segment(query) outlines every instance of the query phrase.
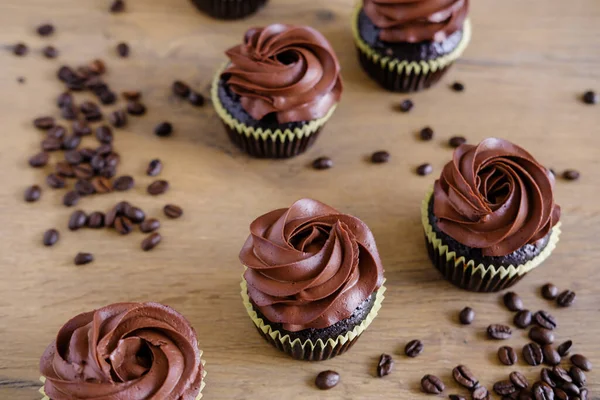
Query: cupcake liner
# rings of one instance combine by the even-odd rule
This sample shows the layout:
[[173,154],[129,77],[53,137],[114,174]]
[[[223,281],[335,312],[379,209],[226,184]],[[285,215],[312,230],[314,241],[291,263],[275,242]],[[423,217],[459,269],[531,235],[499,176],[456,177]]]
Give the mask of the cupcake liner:
[[353,346],[360,336],[368,327],[377,315],[383,301],[386,289],[384,285],[378,289],[375,301],[371,310],[365,319],[351,331],[334,339],[330,338],[326,341],[319,339],[314,343],[310,340],[303,341],[298,338],[292,341],[289,335],[283,335],[269,325],[261,318],[259,318],[250,301],[247,291],[247,283],[243,278],[241,284],[241,293],[244,305],[248,314],[252,320],[259,333],[271,344],[278,349],[298,360],[313,361],[323,361],[345,353]]
[[[203,368],[202,375],[202,379],[200,389],[198,394],[195,400],[199,400],[203,398],[202,392],[206,384],[205,382],[205,378],[207,374],[206,370],[207,369]],[[51,400],[46,395],[44,390],[44,386],[46,379],[44,376],[40,377],[40,381],[42,382],[42,386],[39,390],[39,394],[40,393],[44,396],[41,400]],[[201,359],[202,366],[204,367],[206,363],[205,361]],[[200,357],[201,357],[203,353],[200,349]],[[132,399],[130,400],[134,400],[136,399]]]
[[438,237],[429,221],[429,203],[433,194],[432,189],[423,201],[421,209],[422,222],[425,233],[425,240],[430,257],[434,265],[448,281],[463,289],[476,292],[496,292],[509,288],[518,282],[528,273],[547,259],[557,245],[561,231],[559,223],[553,227],[548,244],[539,255],[524,264],[497,267],[493,265],[476,264],[474,260],[468,260],[463,256],[458,258],[455,252],[450,250],[448,246]]
[[225,108],[219,99],[218,91],[220,76],[229,63],[224,63],[222,67],[218,70],[213,81],[211,92],[213,105],[218,115],[222,121],[232,142],[241,149],[252,156],[260,158],[289,158],[300,154],[307,150],[316,140],[321,129],[334,113],[336,106],[332,107],[324,117],[311,121],[300,128],[280,130],[275,130],[250,127],[234,118]]
[[251,15],[264,5],[268,0],[192,0],[196,7],[213,17],[226,20],[239,19]]
[[353,16],[352,28],[355,42],[358,52],[360,62],[367,74],[385,88],[392,91],[403,92],[413,92],[428,88],[440,80],[450,67],[454,61],[460,57],[470,42],[471,36],[471,24],[469,19],[465,20],[462,38],[457,47],[450,53],[432,60],[414,61],[403,60],[382,54],[369,46],[361,37],[358,22],[362,6],[360,2],[355,9]]

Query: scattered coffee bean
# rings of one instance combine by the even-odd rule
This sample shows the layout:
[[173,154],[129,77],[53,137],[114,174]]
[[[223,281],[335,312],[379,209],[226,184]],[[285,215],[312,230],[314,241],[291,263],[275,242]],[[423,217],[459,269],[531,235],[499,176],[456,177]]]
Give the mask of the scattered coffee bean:
[[75,206],[78,202],[80,198],[80,196],[78,192],[74,191],[68,191],[63,197],[63,203],[66,207],[70,207]]
[[161,242],[162,238],[162,237],[158,232],[154,232],[145,238],[141,243],[141,247],[143,251],[149,251],[153,249]]
[[513,384],[519,389],[525,389],[529,387],[529,383],[526,377],[521,373],[517,371],[513,371],[509,376],[510,379]]
[[199,107],[203,106],[205,102],[205,100],[204,96],[200,93],[192,90],[188,96],[188,100],[190,104],[194,106]]
[[113,139],[113,135],[112,130],[109,126],[105,125],[100,125],[96,130],[96,137],[99,142],[104,143],[112,143]]
[[423,352],[424,348],[424,347],[423,343],[419,340],[410,340],[405,347],[405,352],[406,356],[413,358],[417,357],[419,355]]
[[548,300],[555,300],[558,295],[558,288],[554,285],[551,283],[547,283],[542,287],[541,291],[542,297]]
[[74,100],[72,94],[69,92],[63,92],[58,96],[57,100],[57,104],[59,108],[61,108],[67,105],[72,105]]
[[568,383],[572,382],[572,378],[571,377],[566,370],[558,365],[557,365],[552,368],[552,375],[557,383]]
[[64,119],[69,120],[76,120],[78,116],[79,111],[75,105],[74,104],[71,104],[61,107],[61,115]]
[[43,151],[49,152],[56,151],[60,150],[62,146],[62,141],[63,140],[52,137],[46,137],[41,143],[41,147]]
[[190,88],[187,84],[181,81],[175,81],[172,86],[172,90],[175,95],[182,98],[187,98],[190,94],[191,89]]
[[564,383],[562,386],[562,390],[566,392],[569,396],[577,396],[580,394],[580,390],[578,386],[573,383],[569,382],[568,383]]
[[124,213],[126,217],[127,217],[135,224],[139,224],[143,222],[145,220],[146,216],[144,212],[144,211],[137,207],[133,206],[131,206],[126,209]]
[[91,148],[81,148],[83,149],[79,150],[81,155],[82,155],[84,163],[85,162],[89,162],[96,154],[96,150]]
[[570,290],[567,290],[563,292],[557,297],[557,303],[559,307],[569,307],[573,305],[575,301],[576,297],[576,293]]
[[110,105],[115,103],[117,99],[117,97],[115,93],[109,90],[104,90],[98,93],[98,97],[103,105]]
[[53,46],[50,45],[46,46],[42,49],[42,53],[44,56],[45,57],[49,59],[53,59],[57,57],[59,53],[57,49]]
[[502,396],[509,395],[516,392],[518,390],[517,389],[513,383],[509,380],[504,380],[506,381],[500,381],[495,383],[493,387],[494,392],[499,395]]
[[18,43],[14,45],[12,49],[14,55],[19,56],[25,56],[28,52],[29,50],[27,46],[23,43]]
[[331,370],[327,370],[322,372],[318,374],[315,380],[315,384],[318,389],[323,390],[328,390],[333,388],[339,384],[340,380],[340,375],[336,372]]
[[160,227],[160,223],[157,219],[153,218],[148,218],[150,219],[145,219],[140,225],[140,231],[144,233],[149,233],[158,230]]
[[391,356],[387,354],[382,354],[379,361],[377,368],[377,376],[379,377],[383,377],[389,375],[392,371],[394,366],[394,362]]
[[65,150],[72,150],[77,148],[81,142],[81,138],[79,136],[73,135],[68,135],[63,138],[62,145],[62,149]]
[[113,178],[116,174],[116,167],[110,165],[106,165],[100,172],[100,175],[108,179],[109,179]]
[[161,161],[158,159],[155,159],[151,160],[147,168],[146,173],[149,176],[156,176],[160,174],[163,166]]
[[90,263],[94,261],[94,256],[90,253],[82,253],[80,252],[75,256],[74,261],[75,265],[85,265]]
[[472,398],[472,400],[489,400],[491,399],[488,389],[483,386],[479,386],[473,390],[471,394]]
[[96,155],[105,156],[112,153],[113,150],[112,145],[113,144],[102,144],[95,149],[95,153]]
[[111,125],[118,128],[126,126],[127,122],[127,115],[125,111],[120,109],[114,111],[110,114],[109,115],[109,121]]
[[469,325],[474,321],[475,317],[475,313],[473,309],[469,307],[465,307],[459,314],[459,321],[464,325]]
[[112,152],[106,156],[105,161],[106,165],[111,167],[115,167],[119,164],[120,160],[120,156],[118,153]]
[[65,152],[64,157],[65,157],[65,161],[71,165],[76,165],[80,164],[83,160],[83,158],[78,150],[70,150]]
[[550,386],[550,387],[555,388],[559,382],[557,382],[558,378],[555,377],[551,369],[547,368],[542,368],[541,372],[540,373],[540,378],[542,382],[544,382]]
[[74,135],[81,137],[82,136],[86,136],[91,135],[92,131],[92,130],[86,121],[74,121],[72,125],[72,128]]
[[443,382],[437,377],[433,375],[425,375],[421,381],[421,385],[422,389],[425,393],[432,394],[440,394],[445,390],[445,386]]
[[587,358],[580,354],[576,354],[572,356],[571,355],[570,361],[571,359],[572,364],[581,369],[584,371],[591,371],[592,369],[592,365],[590,361]]
[[534,316],[534,319],[537,324],[541,327],[552,330],[556,328],[557,324],[556,320],[552,315],[547,312],[543,310],[539,310]]
[[118,178],[114,181],[113,186],[114,190],[119,191],[125,191],[129,190],[134,187],[135,181],[134,183],[134,179],[130,176],[126,175]]
[[511,311],[519,311],[523,310],[523,303],[520,297],[514,292],[507,292],[504,296],[503,298],[505,306]]
[[94,188],[96,193],[100,194],[104,194],[109,193],[112,191],[112,187],[113,187],[109,179],[101,176],[97,176],[97,177],[92,178],[91,183],[92,184]]
[[52,246],[57,243],[60,237],[59,232],[55,229],[48,229],[44,234],[43,238],[43,242],[44,246],[48,246],[46,247]]
[[120,42],[116,47],[117,53],[120,57],[125,58],[129,56],[130,52],[130,48],[128,44],[123,42]]
[[110,7],[110,12],[115,13],[119,13],[124,11],[125,9],[125,4],[124,0],[114,0]]
[[38,35],[43,36],[49,36],[53,34],[55,30],[54,26],[51,24],[47,23],[41,25],[37,27],[37,31]]
[[596,104],[600,102],[600,96],[595,92],[591,90],[590,90],[588,91],[587,91],[583,94],[582,99],[585,104],[591,105]]
[[528,310],[523,310],[518,312],[515,316],[513,320],[514,323],[518,328],[525,329],[531,325],[533,317],[532,318],[532,313]]
[[433,139],[434,135],[434,132],[432,128],[428,126],[426,127],[425,127],[421,130],[419,135],[421,140],[425,141],[429,141]]
[[24,200],[27,202],[35,202],[39,200],[41,196],[41,188],[37,185],[34,185],[27,187],[24,193]]
[[456,148],[467,142],[466,138],[462,136],[454,136],[450,138],[448,143],[450,147]]
[[567,340],[558,346],[557,350],[560,356],[563,357],[569,355],[570,351],[571,348],[573,343],[572,340]]
[[464,365],[460,365],[456,367],[452,370],[454,380],[459,384],[464,387],[471,390],[477,387],[479,383],[472,372]]
[[452,89],[453,90],[457,92],[463,92],[465,89],[464,84],[463,84],[459,82],[454,82],[451,87]]
[[141,92],[139,91],[132,90],[122,91],[122,96],[125,100],[134,101],[138,101],[141,97]]
[[554,396],[553,389],[545,383],[543,382],[536,382],[533,387],[532,393],[534,397],[535,400],[553,400]]
[[87,219],[87,215],[81,210],[76,210],[71,214],[68,225],[69,230],[74,231],[78,230],[83,227],[85,226]]
[[129,101],[127,105],[127,111],[130,115],[139,116],[143,115],[145,114],[147,110],[145,105],[138,101]]
[[62,177],[71,178],[75,176],[74,170],[73,166],[68,163],[69,162],[62,161],[57,163],[55,167],[55,171],[58,175]]
[[160,137],[167,137],[172,135],[173,129],[172,124],[169,122],[162,122],[156,126],[154,131],[155,135],[159,136]]
[[132,232],[133,230],[133,225],[132,221],[128,218],[124,216],[120,216],[115,218],[114,224],[114,228],[122,235],[126,235]]
[[504,346],[499,348],[498,353],[498,357],[501,363],[508,366],[514,365],[517,361],[518,359],[516,351],[511,347],[509,346]]
[[561,360],[561,356],[558,353],[550,344],[542,346],[542,349],[544,358],[544,362],[548,365],[553,366],[560,364]]
[[87,164],[80,164],[73,167],[74,173],[75,171],[75,176],[79,179],[91,179],[94,175],[94,171],[91,165]]
[[47,131],[47,137],[57,139],[61,139],[65,136],[67,131],[65,127],[60,125],[55,125]]
[[585,374],[582,369],[576,366],[571,366],[570,370],[569,371],[569,375],[571,376],[573,383],[574,383],[579,387],[585,387],[587,383],[587,379]]
[[414,104],[410,99],[406,99],[400,103],[398,107],[399,111],[406,113],[407,112],[411,111],[414,106]]
[[388,162],[390,158],[390,154],[386,151],[375,151],[371,156],[371,162],[375,164],[387,163]]
[[47,165],[49,160],[49,154],[46,152],[40,152],[31,157],[30,157],[28,161],[30,166],[34,168],[39,168],[43,167]]
[[53,173],[52,173],[47,176],[46,181],[46,182],[51,188],[58,189],[64,188],[66,186],[66,182],[65,179],[58,175]]
[[75,184],[74,189],[82,196],[86,196],[94,194],[96,191],[94,185],[89,181],[83,179],[79,179]]
[[49,116],[43,116],[45,117],[40,117],[36,118],[33,122],[35,127],[41,130],[48,130],[53,127],[54,127],[56,122],[54,118]]
[[329,169],[333,167],[333,160],[328,157],[320,157],[316,159],[312,162],[312,167],[317,170],[322,170]]
[[424,176],[431,174],[433,172],[433,168],[432,165],[428,163],[424,163],[424,164],[419,165],[416,170],[417,175]]
[[96,211],[97,212],[92,212],[87,219],[87,227],[91,228],[92,229],[99,229],[104,227],[105,216],[104,213]]
[[169,218],[171,219],[175,219],[179,218],[183,215],[183,211],[182,208],[176,205],[168,204],[163,209],[164,214]]
[[487,332],[489,339],[501,340],[505,340],[510,338],[512,334],[512,330],[508,326],[499,324],[493,324],[487,327]]
[[529,334],[529,338],[540,345],[551,344],[554,342],[554,333],[548,329],[542,328],[538,326],[535,326],[530,329]]
[[105,160],[103,156],[99,154],[95,154],[90,161],[90,165],[97,174],[100,171],[104,168],[106,164]]
[[524,359],[528,364],[532,366],[536,366],[540,365],[543,361],[543,353],[541,347],[536,343],[529,343],[523,347],[522,354]]
[[564,171],[562,175],[565,180],[574,181],[579,179],[580,177],[580,172],[576,170],[572,169],[568,169]]

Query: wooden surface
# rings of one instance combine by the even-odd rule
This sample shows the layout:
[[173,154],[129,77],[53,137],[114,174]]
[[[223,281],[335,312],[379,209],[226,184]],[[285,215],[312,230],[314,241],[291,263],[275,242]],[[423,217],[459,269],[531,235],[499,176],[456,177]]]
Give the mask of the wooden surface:
[[[401,114],[392,109],[404,96],[383,92],[365,76],[357,64],[349,23],[352,0],[275,0],[260,14],[242,23],[215,22],[197,13],[186,0],[128,0],[129,12],[116,16],[106,13],[109,0],[3,0],[0,5],[0,43],[5,47],[22,40],[33,49],[27,57],[16,58],[7,50],[0,53],[0,115],[3,123],[0,151],[0,399],[38,399],[38,358],[64,322],[75,314],[118,301],[158,301],[172,306],[185,315],[197,330],[207,363],[206,399],[420,399],[419,380],[426,373],[438,374],[449,386],[446,394],[458,391],[449,374],[458,363],[468,364],[488,387],[514,369],[500,366],[495,355],[499,344],[484,339],[487,324],[509,322],[513,316],[500,305],[498,294],[482,295],[462,292],[440,278],[424,251],[419,209],[422,198],[452,153],[445,143],[450,136],[460,134],[475,142],[492,135],[518,142],[558,172],[571,166],[583,172],[580,182],[558,181],[555,195],[563,210],[563,237],[552,258],[515,288],[531,310],[547,309],[559,319],[558,340],[574,339],[576,351],[587,355],[600,368],[600,245],[600,211],[598,185],[600,178],[600,108],[583,105],[576,96],[591,87],[600,90],[600,3],[596,0],[563,1],[559,0],[477,0],[472,2],[473,40],[465,55],[436,89],[408,96],[416,102],[412,113]],[[309,195],[363,219],[373,230],[385,265],[388,290],[381,314],[349,354],[323,363],[296,362],[273,349],[256,334],[238,295],[241,267],[236,256],[248,233],[248,224],[257,216]],[[169,86],[174,79],[184,79],[206,94],[215,68],[224,60],[223,51],[241,40],[246,27],[276,22],[301,23],[317,27],[330,39],[341,60],[346,85],[342,103],[314,148],[299,158],[281,162],[249,160],[230,145],[210,105],[198,110],[171,97]],[[53,76],[60,63],[81,63],[99,57],[108,61],[108,81],[115,90],[141,89],[150,112],[116,134],[116,148],[124,156],[120,172],[135,175],[138,184],[132,192],[84,198],[79,207],[87,211],[104,210],[123,198],[141,206],[151,216],[162,217],[161,206],[170,201],[186,209],[181,221],[163,221],[164,242],[154,252],[142,253],[139,232],[123,238],[113,232],[88,230],[72,233],[65,228],[70,210],[61,205],[62,192],[46,189],[43,172],[27,167],[27,158],[37,150],[41,133],[32,128],[31,118],[56,111],[54,101],[62,86]],[[173,190],[158,199],[146,195],[145,165],[157,156],[166,164],[162,176],[171,182]],[[538,296],[538,288],[548,280],[577,291],[577,303],[572,309],[558,309]],[[328,393],[319,392],[312,386],[315,374],[327,368],[340,371],[343,383]],[[395,373],[382,380],[374,376],[377,359],[382,352],[395,355]],[[420,337],[427,348],[421,357],[409,360],[400,354],[406,341]],[[33,182],[44,185],[43,199],[37,204],[24,204],[22,190]],[[151,130],[161,120],[173,121],[177,133],[170,139],[156,139]],[[479,315],[473,327],[461,327],[456,322],[457,312],[469,304]],[[41,246],[42,232],[58,226],[63,238],[53,249]],[[364,161],[372,151],[386,149],[393,155],[390,164],[375,166]],[[321,154],[334,158],[335,168],[320,173],[306,166]],[[45,20],[55,23],[58,32],[51,38],[38,38],[33,29]],[[116,59],[113,46],[123,39],[133,46],[130,59]],[[71,261],[78,251],[95,253],[95,263],[76,268]],[[58,60],[48,61],[39,54],[42,45],[52,43],[62,52]],[[434,142],[419,142],[414,136],[426,124],[437,131]],[[600,399],[600,373],[596,370],[587,376],[595,399]],[[429,177],[416,177],[414,167],[430,161],[436,171]],[[455,79],[466,83],[466,92],[458,95],[447,88]],[[506,344],[521,348],[527,340],[520,330]],[[539,371],[520,362],[517,368],[533,378]],[[26,84],[17,84],[17,76],[25,76]]]

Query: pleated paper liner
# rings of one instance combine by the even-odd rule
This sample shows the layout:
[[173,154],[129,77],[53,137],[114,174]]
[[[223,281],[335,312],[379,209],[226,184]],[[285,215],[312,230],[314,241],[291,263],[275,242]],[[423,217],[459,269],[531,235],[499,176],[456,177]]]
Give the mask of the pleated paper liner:
[[[195,400],[199,400],[203,398],[202,392],[206,384],[205,382],[205,378],[207,374],[206,370],[204,367],[206,363],[204,360],[200,360],[203,366],[202,379],[201,383],[200,390]],[[40,381],[42,382],[42,386],[39,390],[39,394],[40,393],[44,396],[41,400],[53,400],[48,397],[47,397],[44,390],[44,386],[46,379],[44,376],[40,377]],[[203,353],[200,349],[200,357],[201,357]],[[136,399],[127,399],[130,400],[138,400]]]
[[463,35],[457,47],[450,53],[432,60],[414,61],[403,60],[382,54],[369,46],[362,38],[360,34],[358,21],[363,2],[359,2],[353,15],[352,26],[355,43],[358,51],[360,63],[369,76],[380,84],[385,89],[398,92],[413,92],[428,88],[438,82],[448,70],[454,61],[460,57],[470,42],[471,36],[471,22],[466,19],[463,28]]
[[557,245],[561,231],[559,222],[552,230],[550,238],[543,251],[533,259],[521,265],[504,267],[504,266],[497,267],[493,265],[476,264],[473,260],[468,260],[463,256],[457,258],[457,254],[449,249],[447,245],[438,237],[429,221],[429,205],[433,191],[432,189],[423,201],[421,209],[422,222],[425,232],[425,239],[429,254],[434,265],[448,281],[463,289],[476,292],[497,292],[508,288],[516,284],[527,274],[547,259]]
[[296,156],[306,151],[317,139],[321,129],[334,113],[337,106],[333,106],[323,118],[311,121],[300,128],[280,130],[275,130],[250,127],[234,118],[225,108],[219,98],[218,92],[220,76],[229,63],[225,63],[217,72],[213,81],[211,93],[213,105],[224,125],[230,139],[237,147],[254,157],[261,158],[288,158]]
[[267,0],[192,0],[193,3],[201,10],[213,17],[226,20],[239,19],[243,18],[252,14],[264,6]]
[[298,338],[292,341],[289,335],[282,335],[279,331],[275,330],[262,319],[258,317],[250,301],[247,291],[247,283],[243,278],[241,284],[243,302],[247,312],[261,336],[276,348],[298,360],[313,361],[321,361],[329,359],[342,354],[349,350],[356,342],[360,336],[368,327],[377,315],[383,301],[386,288],[382,285],[377,292],[375,301],[371,310],[365,319],[351,331],[334,339],[330,338],[325,343],[322,339],[318,339],[315,344],[310,340],[302,341]]

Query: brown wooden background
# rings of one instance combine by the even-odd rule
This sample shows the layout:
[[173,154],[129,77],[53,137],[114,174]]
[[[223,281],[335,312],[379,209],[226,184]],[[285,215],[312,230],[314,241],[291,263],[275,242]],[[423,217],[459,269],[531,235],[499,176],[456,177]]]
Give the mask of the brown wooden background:
[[[452,152],[445,144],[450,136],[460,134],[475,142],[493,135],[516,141],[557,171],[572,167],[582,171],[580,182],[557,182],[556,196],[563,209],[563,237],[552,258],[516,288],[530,309],[548,308],[559,320],[558,340],[574,339],[576,351],[588,355],[600,368],[600,272],[599,261],[600,108],[583,105],[576,96],[591,87],[600,90],[600,3],[596,0],[563,1],[559,0],[478,0],[472,2],[473,42],[445,81],[433,90],[409,96],[416,104],[411,114],[396,113],[392,107],[407,96],[383,92],[363,74],[357,63],[349,23],[353,1],[273,0],[267,10],[244,22],[220,23],[202,16],[185,0],[128,0],[129,12],[115,16],[106,12],[110,0],[3,0],[0,4],[0,44],[8,50],[0,52],[0,112],[2,131],[0,156],[0,399],[37,399],[38,358],[64,322],[75,314],[118,301],[157,301],[171,305],[188,317],[197,331],[208,365],[205,399],[403,399],[426,398],[417,388],[424,373],[438,374],[449,386],[447,394],[457,391],[450,377],[451,368],[461,362],[470,366],[489,387],[513,370],[499,365],[495,355],[498,344],[483,339],[487,324],[508,322],[513,316],[499,305],[499,296],[461,292],[440,278],[425,254],[419,216],[419,203]],[[321,364],[296,362],[277,352],[260,339],[246,315],[239,296],[240,265],[236,256],[248,233],[248,224],[258,215],[306,196],[311,196],[363,219],[374,231],[386,270],[388,293],[381,314],[350,354]],[[341,106],[314,148],[297,159],[279,162],[249,160],[229,144],[210,105],[200,110],[172,98],[169,87],[174,79],[184,79],[206,94],[215,69],[224,59],[223,50],[239,42],[247,27],[275,22],[300,23],[317,27],[330,39],[341,60],[346,87]],[[60,204],[61,193],[47,188],[38,204],[24,204],[22,192],[28,184],[43,183],[44,172],[27,167],[27,158],[37,150],[41,133],[32,128],[31,118],[56,111],[54,100],[62,87],[53,76],[60,63],[81,63],[97,57],[108,61],[108,81],[115,90],[141,89],[150,113],[117,133],[116,148],[124,155],[120,172],[135,175],[138,184],[132,192],[82,199],[80,209],[105,210],[122,198],[139,205],[151,216],[162,216],[161,207],[168,201],[183,206],[186,215],[179,221],[163,221],[164,243],[150,254],[139,250],[140,233],[121,238],[115,232],[84,230],[73,234],[65,228],[70,211]],[[158,199],[146,195],[145,165],[155,156],[162,159],[173,190]],[[561,311],[540,298],[538,288],[547,281],[578,291],[577,305]],[[312,384],[315,374],[327,368],[340,371],[343,383],[328,393],[318,392]],[[382,352],[395,355],[395,373],[384,379],[374,378],[376,361]],[[414,360],[399,355],[405,343],[415,337],[425,341],[426,353]],[[456,323],[456,313],[468,304],[479,313],[475,325],[465,328]],[[174,122],[176,134],[162,141],[152,134],[153,126],[164,119]],[[306,166],[321,154],[334,158],[335,169],[318,173]],[[57,226],[63,235],[58,245],[51,249],[41,246],[42,232]],[[381,148],[392,152],[390,164],[375,166],[364,161],[371,152]],[[38,38],[33,29],[47,20],[55,24],[58,32],[51,38]],[[96,263],[76,268],[71,261],[78,251],[94,252]],[[13,57],[7,47],[20,40],[33,48],[26,58]],[[415,133],[426,124],[436,129],[436,140],[426,143],[415,140]],[[113,46],[123,39],[133,46],[130,59],[116,59]],[[426,161],[434,164],[435,174],[425,178],[414,175],[413,168]],[[62,52],[58,60],[43,59],[40,48],[50,42]],[[594,400],[600,398],[600,372],[588,374]],[[466,92],[458,95],[447,88],[455,79],[466,83]],[[507,343],[519,348],[527,342],[520,331]],[[538,371],[519,363],[518,369],[533,377]],[[26,77],[26,84],[17,84],[18,75]]]

